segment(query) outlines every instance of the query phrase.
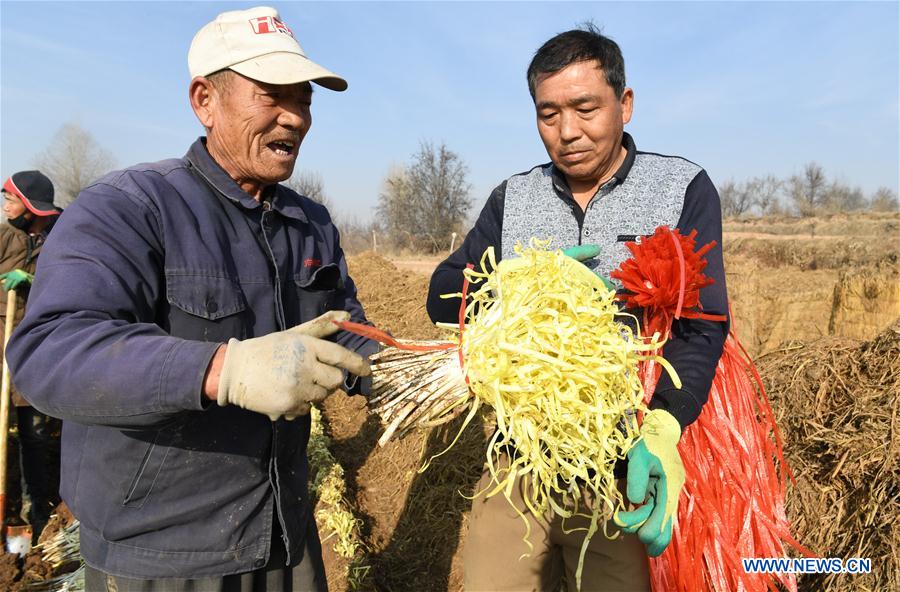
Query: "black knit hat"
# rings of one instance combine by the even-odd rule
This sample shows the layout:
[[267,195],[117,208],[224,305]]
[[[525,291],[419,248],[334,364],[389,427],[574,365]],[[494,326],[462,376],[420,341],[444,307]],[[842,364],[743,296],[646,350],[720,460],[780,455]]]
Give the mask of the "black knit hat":
[[60,210],[54,206],[53,200],[54,196],[54,189],[51,181],[45,175],[38,171],[22,171],[14,174],[6,180],[3,186],[3,190],[19,197],[27,209],[35,215],[40,216],[48,216],[60,214]]

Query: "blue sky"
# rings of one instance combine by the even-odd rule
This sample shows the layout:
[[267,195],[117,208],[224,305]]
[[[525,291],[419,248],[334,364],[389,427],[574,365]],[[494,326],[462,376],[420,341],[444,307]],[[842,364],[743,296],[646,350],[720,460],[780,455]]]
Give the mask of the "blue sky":
[[[310,57],[349,79],[348,92],[317,91],[313,106],[314,124],[302,147],[297,169],[319,172],[339,214],[370,218],[383,180],[392,164],[407,162],[421,140],[441,141],[460,154],[469,167],[476,213],[492,188],[505,178],[548,159],[538,138],[524,74],[533,52],[550,36],[591,18],[622,46],[629,86],[635,89],[635,116],[628,127],[640,149],[684,156],[706,167],[715,183],[767,174],[783,177],[796,173],[810,160],[822,165],[828,175],[870,193],[882,185],[899,190],[900,93],[900,10],[896,2],[515,3],[511,2],[273,2]],[[188,105],[186,55],[194,32],[220,12],[253,6],[260,2],[3,2],[0,11],[0,176],[31,167],[62,125],[73,121],[91,132],[102,146],[114,153],[120,166],[180,156],[202,131]]]

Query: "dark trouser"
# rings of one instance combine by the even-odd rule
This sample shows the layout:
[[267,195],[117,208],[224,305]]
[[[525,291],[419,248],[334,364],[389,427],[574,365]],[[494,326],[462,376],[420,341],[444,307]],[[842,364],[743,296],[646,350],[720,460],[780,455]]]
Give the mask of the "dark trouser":
[[[540,521],[526,511],[526,515],[531,527],[529,538],[533,548],[528,556],[529,549],[523,539],[526,531],[525,524],[501,492],[491,497],[479,496],[474,500],[463,552],[464,587],[467,592],[495,592],[558,591],[564,578],[568,592],[576,592],[576,570],[581,547],[589,520],[580,518],[572,518],[564,522],[558,517],[553,517],[550,522]],[[607,527],[609,534],[619,533],[614,541],[604,535],[602,524],[589,543],[583,566],[581,592],[650,592],[649,563],[645,548],[635,535],[623,535],[611,522]],[[491,482],[490,473],[486,470],[474,491],[482,492],[488,489]],[[511,497],[519,508],[525,508],[521,487],[514,487]]]
[[23,500],[28,500],[30,507],[27,516],[22,517],[34,526],[41,527],[46,523],[52,509],[50,504],[55,495],[51,483],[51,475],[52,471],[48,470],[50,448],[52,444],[50,418],[30,406],[16,406],[19,441],[19,456],[20,462]]
[[285,566],[286,555],[279,528],[274,531],[270,558],[266,567],[250,572],[216,577],[141,579],[113,576],[85,565],[85,592],[328,592],[321,546],[315,522],[310,515],[302,557],[292,558],[293,566]]

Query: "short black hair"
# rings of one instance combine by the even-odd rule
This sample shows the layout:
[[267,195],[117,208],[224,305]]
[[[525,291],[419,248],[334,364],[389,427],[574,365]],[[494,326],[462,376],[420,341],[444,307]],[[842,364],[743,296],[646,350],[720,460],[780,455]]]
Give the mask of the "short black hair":
[[534,100],[538,75],[557,72],[574,63],[596,60],[604,74],[607,82],[613,89],[617,98],[621,100],[625,87],[625,75],[624,60],[619,46],[611,39],[603,35],[592,22],[586,22],[579,28],[560,33],[543,44],[536,52],[527,70],[527,79],[530,94]]

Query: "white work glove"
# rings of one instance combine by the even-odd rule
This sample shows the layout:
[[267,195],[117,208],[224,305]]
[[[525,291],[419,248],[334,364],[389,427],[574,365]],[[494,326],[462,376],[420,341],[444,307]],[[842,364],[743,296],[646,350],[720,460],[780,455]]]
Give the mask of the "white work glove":
[[371,372],[368,361],[357,354],[337,344],[321,339],[340,330],[333,322],[347,321],[351,316],[345,311],[330,311],[308,322],[287,330],[241,341],[233,338],[228,342],[218,386],[217,401],[220,406],[231,404],[266,415],[273,421],[284,415],[288,421],[309,413],[311,403],[323,400],[340,388],[344,380],[342,368],[358,376],[368,376]]

